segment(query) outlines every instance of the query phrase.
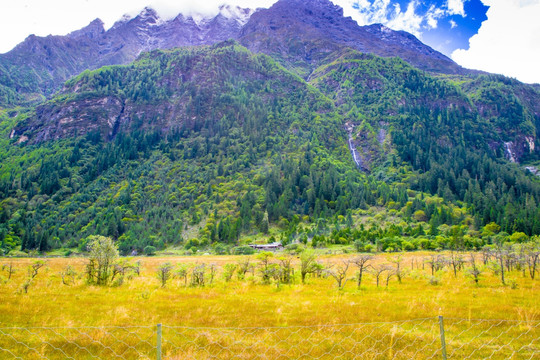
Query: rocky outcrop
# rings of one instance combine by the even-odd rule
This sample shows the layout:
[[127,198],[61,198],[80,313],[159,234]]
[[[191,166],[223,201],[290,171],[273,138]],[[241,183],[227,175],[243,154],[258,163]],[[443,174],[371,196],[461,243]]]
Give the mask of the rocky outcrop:
[[26,120],[15,129],[11,136],[12,138],[19,135],[24,134],[19,140],[19,142],[25,142],[31,139],[32,143],[35,143],[67,137],[77,136],[96,131],[109,137],[112,137],[122,121],[122,115],[124,111],[125,104],[120,99],[113,97],[106,97],[98,99],[90,99],[64,104],[46,104],[37,108],[34,116]]
[[524,155],[535,152],[535,138],[531,136],[519,136],[516,140],[512,141],[508,141],[503,143],[504,148],[504,152],[505,158],[511,162],[515,163],[519,163],[520,160]]

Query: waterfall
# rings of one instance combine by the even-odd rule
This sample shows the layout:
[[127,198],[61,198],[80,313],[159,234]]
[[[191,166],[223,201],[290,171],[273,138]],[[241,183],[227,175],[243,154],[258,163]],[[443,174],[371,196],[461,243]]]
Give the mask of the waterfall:
[[504,142],[505,151],[507,159],[514,163],[516,163],[517,162],[514,155],[512,147],[513,147],[513,143],[511,142]]
[[349,134],[349,144],[350,150],[352,154],[353,158],[355,162],[358,167],[361,167],[361,161],[357,154],[357,152],[352,141],[352,136],[353,135]]

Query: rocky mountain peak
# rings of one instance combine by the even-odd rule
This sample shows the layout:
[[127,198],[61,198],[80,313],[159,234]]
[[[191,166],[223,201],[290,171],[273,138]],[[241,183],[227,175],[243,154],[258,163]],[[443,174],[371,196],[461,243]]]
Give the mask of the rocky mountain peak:
[[[398,57],[423,70],[434,72],[455,74],[465,72],[462,68],[447,57],[424,44],[411,34],[401,31],[395,31],[381,25],[360,26],[350,17],[345,17],[342,8],[327,0],[280,0],[268,9],[262,9],[254,14],[242,30],[241,43],[253,51],[266,53],[271,55],[278,54],[292,64],[302,61],[308,64],[305,68],[305,75],[309,75],[313,65],[317,65],[317,59],[324,59],[326,55],[342,47],[349,47],[359,51],[385,57]],[[293,39],[296,46],[291,53],[291,46],[284,47]]]
[[[300,0],[280,0],[271,7],[268,11],[278,14],[285,18],[293,18],[305,22],[315,22],[319,21],[334,22],[344,21],[348,22],[353,20],[350,18],[344,18],[343,8],[335,4],[328,0],[308,0],[304,1]],[[355,21],[353,25],[357,25]],[[264,12],[266,10],[260,10]]]
[[90,23],[90,24],[83,28],[79,30],[70,33],[68,36],[75,39],[82,37],[87,37],[91,39],[97,38],[105,32],[104,24],[102,20],[97,18]]
[[343,8],[340,6],[335,4],[329,0],[279,0],[274,6],[277,8],[284,8],[305,9],[309,9],[313,11],[322,12],[329,12],[334,13],[339,16],[343,16]]
[[149,25],[156,25],[160,24],[164,22],[156,10],[150,7],[145,7],[141,12],[134,20],[145,23]]
[[124,14],[119,20],[117,20],[111,28],[112,29],[114,29],[122,26],[132,20],[133,18],[132,16],[128,14]]
[[237,6],[225,5],[221,5],[219,9],[220,11],[218,16],[221,16],[227,19],[235,20],[242,26],[246,24],[255,11],[255,10],[248,8],[242,8]]

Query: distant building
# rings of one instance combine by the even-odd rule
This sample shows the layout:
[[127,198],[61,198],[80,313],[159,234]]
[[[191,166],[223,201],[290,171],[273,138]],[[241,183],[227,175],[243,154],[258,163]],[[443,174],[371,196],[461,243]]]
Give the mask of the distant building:
[[254,249],[257,250],[266,250],[271,251],[283,249],[283,245],[279,242],[273,242],[275,243],[267,244],[250,244],[249,246]]

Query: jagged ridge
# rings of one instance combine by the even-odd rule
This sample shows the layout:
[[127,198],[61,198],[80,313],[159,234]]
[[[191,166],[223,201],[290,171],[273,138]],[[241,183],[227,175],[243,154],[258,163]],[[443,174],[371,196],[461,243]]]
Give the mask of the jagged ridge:
[[274,56],[287,67],[306,77],[326,55],[340,47],[347,46],[358,50],[383,56],[398,56],[422,70],[454,74],[466,71],[443,55],[423,44],[413,36],[404,32],[397,32],[378,25],[359,27],[352,19],[343,17],[343,10],[327,0],[298,1],[294,0],[280,0],[269,9],[254,10],[223,7],[218,15],[209,19],[199,19],[182,15],[164,22],[153,9],[147,8],[134,18],[123,18],[106,32],[101,21],[97,19],[87,26],[66,36],[50,36],[43,38],[31,36],[7,54],[0,55],[0,94],[7,93],[0,99],[0,103],[18,103],[34,99],[41,95],[50,96],[69,78],[87,69],[95,69],[105,65],[130,63],[142,52],[157,49],[167,49],[184,46],[211,44],[234,38],[254,52],[261,52]]

